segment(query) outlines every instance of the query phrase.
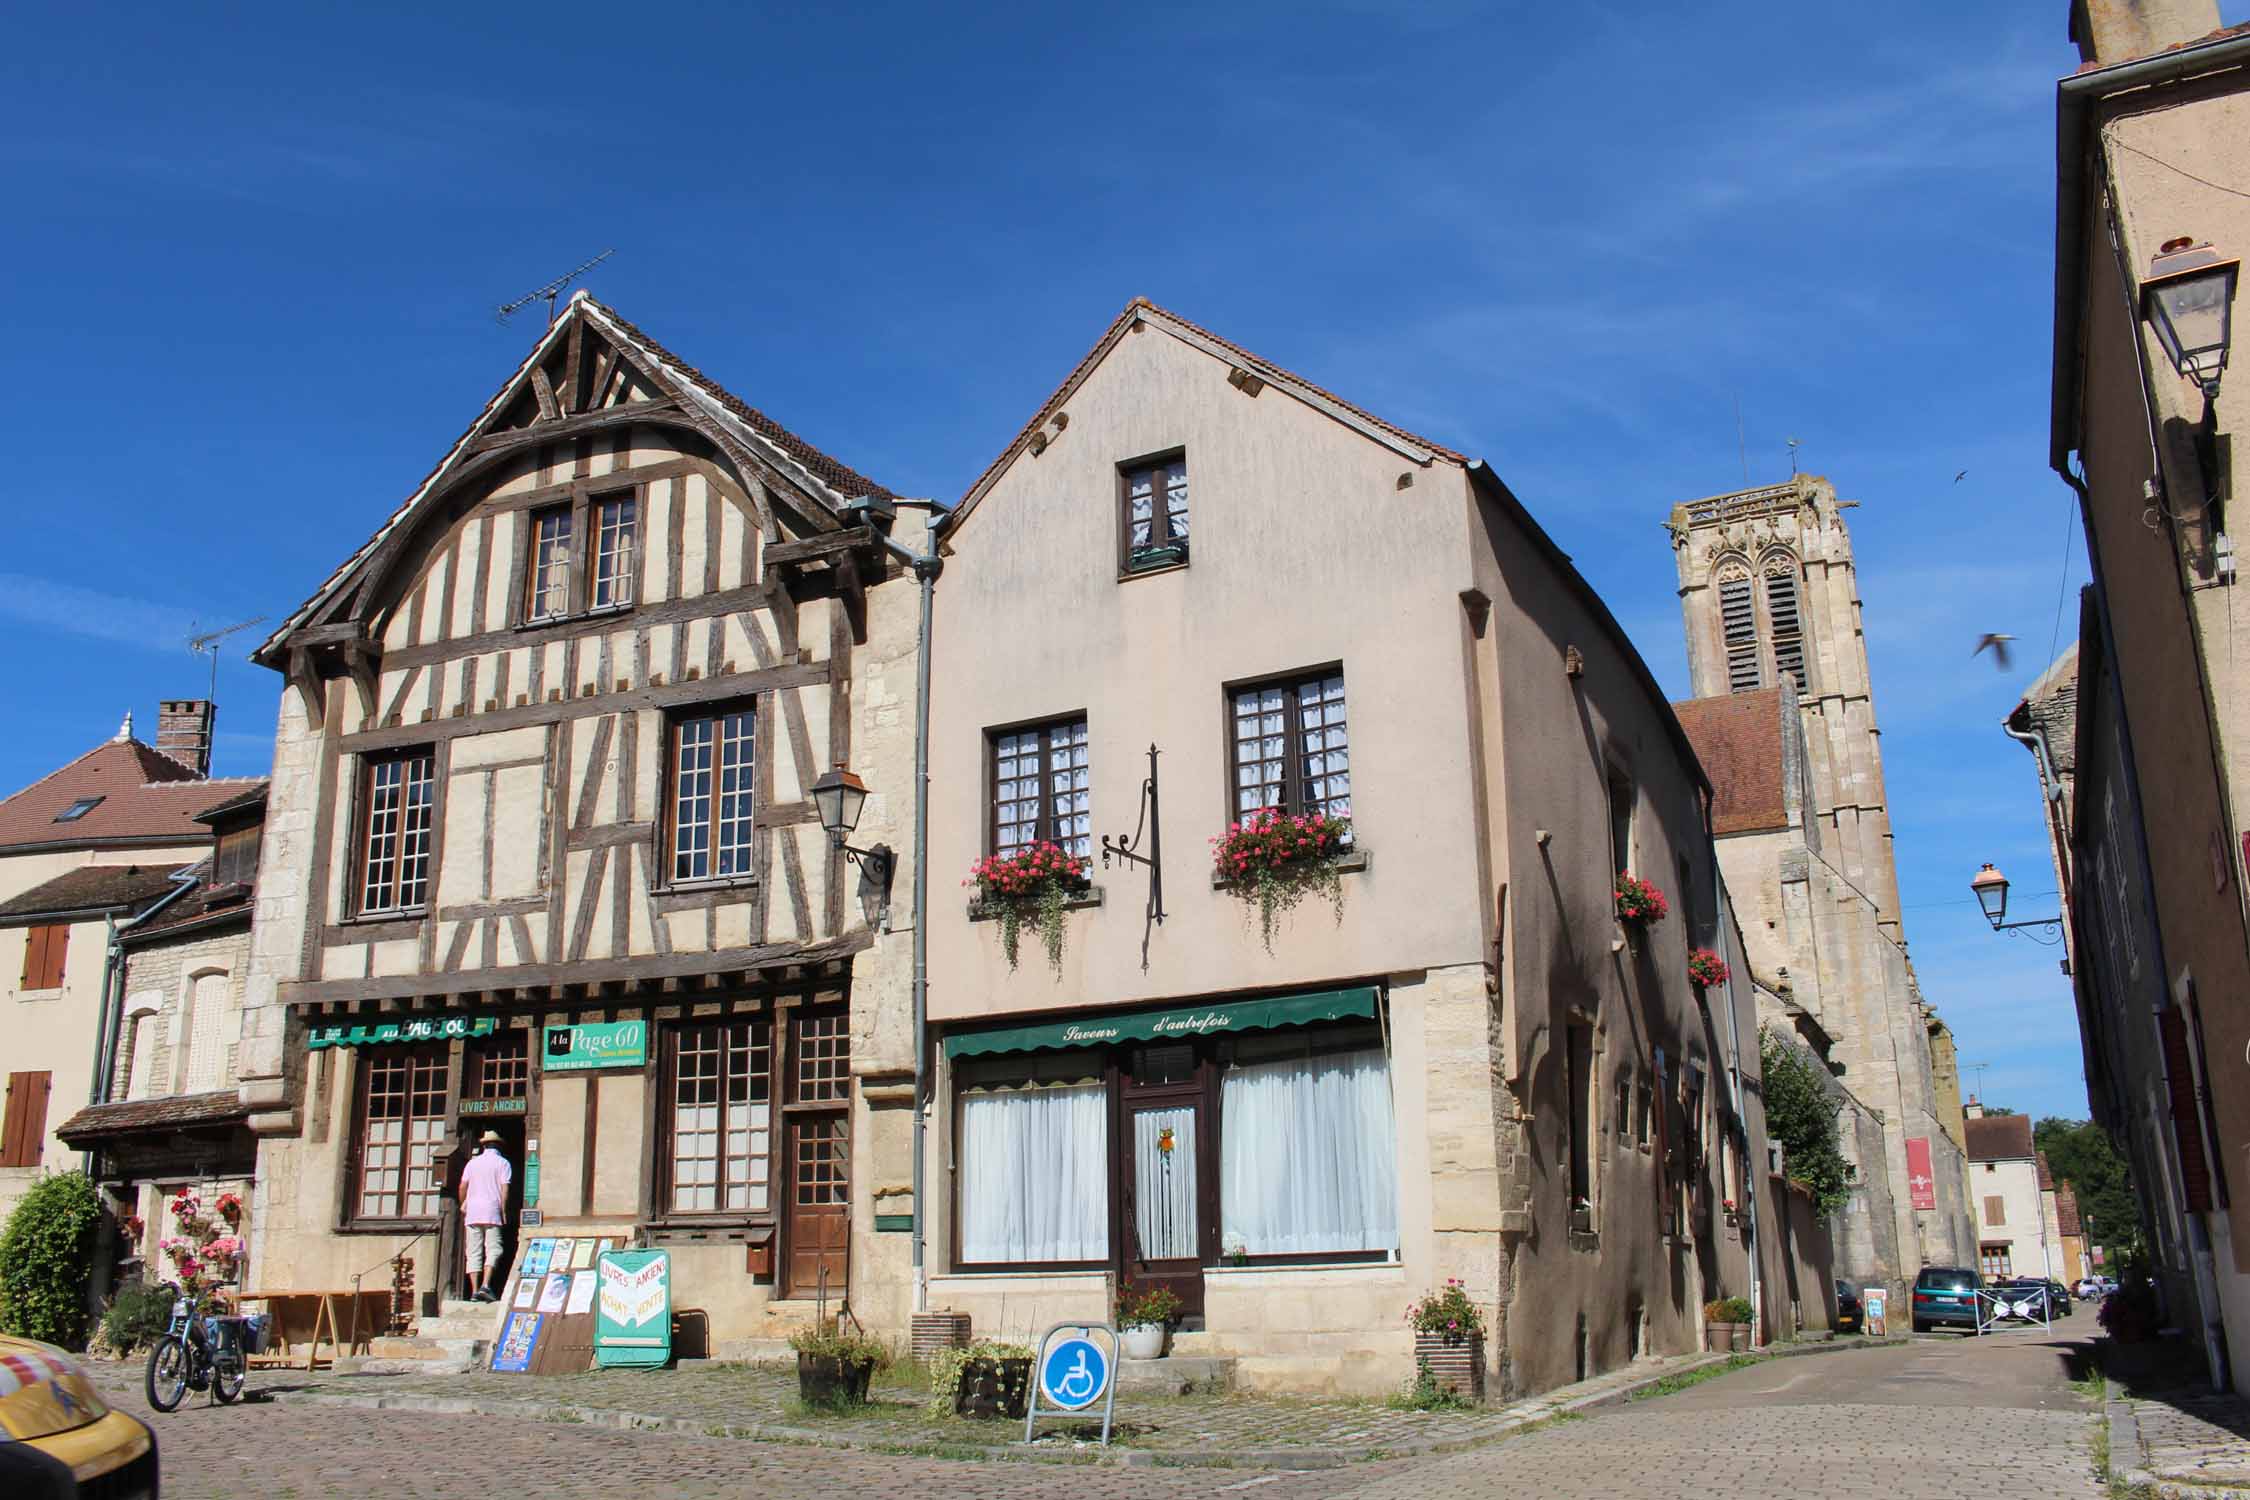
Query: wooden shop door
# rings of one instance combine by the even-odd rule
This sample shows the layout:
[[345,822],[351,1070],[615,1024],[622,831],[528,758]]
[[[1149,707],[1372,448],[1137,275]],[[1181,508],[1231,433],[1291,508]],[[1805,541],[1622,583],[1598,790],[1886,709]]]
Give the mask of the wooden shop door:
[[783,1295],[792,1298],[814,1298],[824,1283],[830,1298],[841,1298],[846,1286],[850,1226],[849,1141],[843,1112],[794,1113],[787,1119]]

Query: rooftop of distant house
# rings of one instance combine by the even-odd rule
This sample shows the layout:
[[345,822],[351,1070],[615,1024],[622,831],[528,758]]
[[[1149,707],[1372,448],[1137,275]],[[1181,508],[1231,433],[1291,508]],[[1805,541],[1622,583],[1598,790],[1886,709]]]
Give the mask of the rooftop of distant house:
[[206,778],[189,765],[131,736],[130,721],[117,733],[39,780],[0,801],[0,855],[57,849],[204,844],[212,829],[199,820],[204,813],[264,786],[263,778]]

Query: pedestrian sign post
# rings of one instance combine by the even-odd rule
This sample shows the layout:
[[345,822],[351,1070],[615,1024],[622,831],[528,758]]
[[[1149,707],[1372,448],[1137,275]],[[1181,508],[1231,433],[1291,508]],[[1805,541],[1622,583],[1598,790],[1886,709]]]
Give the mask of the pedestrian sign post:
[[1076,1416],[1089,1410],[1097,1401],[1102,1403],[1101,1444],[1109,1442],[1114,1412],[1115,1378],[1120,1356],[1120,1337],[1108,1324],[1063,1323],[1050,1327],[1039,1342],[1034,1362],[1032,1387],[1026,1413],[1025,1442],[1031,1442],[1040,1417]]

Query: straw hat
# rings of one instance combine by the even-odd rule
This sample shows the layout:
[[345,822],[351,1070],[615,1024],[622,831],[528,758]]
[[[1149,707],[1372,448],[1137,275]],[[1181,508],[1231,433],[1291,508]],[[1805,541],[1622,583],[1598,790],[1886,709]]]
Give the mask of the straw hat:
[[504,1145],[503,1137],[495,1131],[487,1129],[479,1138],[479,1143],[485,1145]]

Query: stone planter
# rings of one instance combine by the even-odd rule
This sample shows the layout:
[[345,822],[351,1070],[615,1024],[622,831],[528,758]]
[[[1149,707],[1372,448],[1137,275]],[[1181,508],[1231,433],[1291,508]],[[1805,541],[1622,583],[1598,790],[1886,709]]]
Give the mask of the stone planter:
[[1743,1323],[1722,1323],[1714,1322],[1706,1325],[1705,1336],[1705,1348],[1707,1352],[1745,1351],[1750,1347],[1751,1324]]
[[1162,1324],[1125,1327],[1120,1330],[1121,1350],[1123,1358],[1141,1360],[1163,1358],[1165,1351],[1167,1330]]
[[797,1357],[801,1399],[809,1406],[830,1406],[865,1403],[874,1368],[873,1360],[847,1361],[836,1357],[799,1352]]
[[1482,1402],[1485,1389],[1485,1366],[1482,1334],[1458,1335],[1418,1331],[1415,1335],[1415,1354],[1418,1376],[1425,1370],[1437,1388],[1472,1401]]
[[954,1402],[955,1414],[965,1417],[987,1419],[1021,1419],[1025,1416],[1030,1384],[1032,1360],[1028,1358],[972,1359],[962,1361]]

